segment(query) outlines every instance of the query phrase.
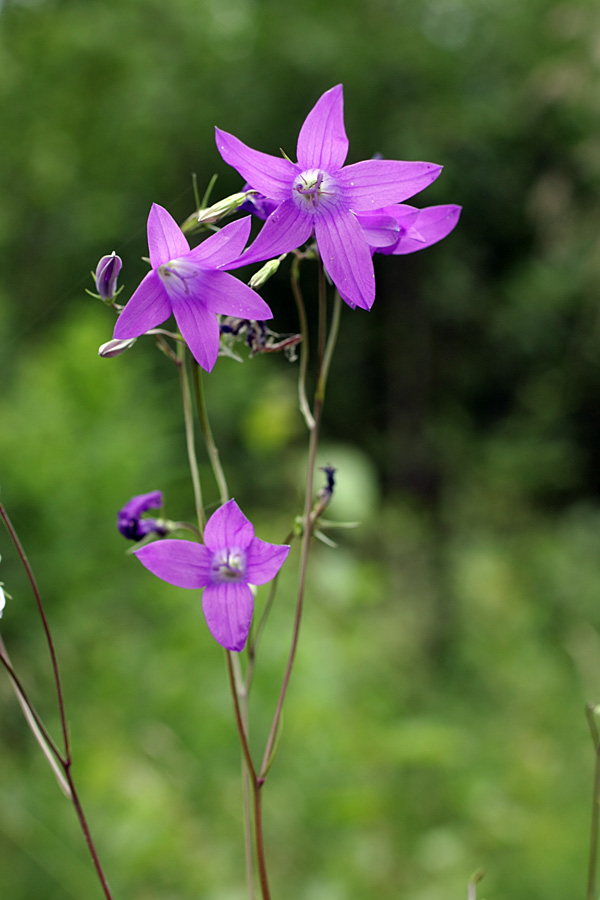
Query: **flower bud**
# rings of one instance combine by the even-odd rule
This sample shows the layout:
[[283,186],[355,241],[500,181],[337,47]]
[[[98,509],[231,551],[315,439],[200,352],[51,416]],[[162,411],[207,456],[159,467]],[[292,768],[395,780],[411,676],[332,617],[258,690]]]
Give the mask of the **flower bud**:
[[120,355],[134,345],[137,339],[133,338],[134,339],[122,340],[112,339],[100,346],[98,351],[98,355],[104,358],[112,358]]
[[6,602],[6,600],[4,592],[2,587],[0,584],[0,619],[2,616],[3,612]]
[[277,271],[281,263],[287,254],[283,254],[279,257],[268,261],[249,279],[249,286],[253,289],[259,288],[267,282]]
[[236,211],[254,192],[252,191],[242,191],[229,196],[209,207],[198,212],[197,221],[201,224],[212,224]]
[[153,491],[146,494],[133,496],[119,511],[117,519],[117,527],[120,533],[129,540],[138,541],[150,534],[156,534],[164,537],[168,531],[167,524],[165,520],[148,517],[142,519],[142,514],[148,511],[161,508],[163,504],[163,496],[161,491]]
[[95,274],[95,282],[98,293],[103,302],[110,303],[113,301],[116,295],[116,285],[118,276],[122,266],[122,260],[114,251],[109,255],[103,256],[97,266]]

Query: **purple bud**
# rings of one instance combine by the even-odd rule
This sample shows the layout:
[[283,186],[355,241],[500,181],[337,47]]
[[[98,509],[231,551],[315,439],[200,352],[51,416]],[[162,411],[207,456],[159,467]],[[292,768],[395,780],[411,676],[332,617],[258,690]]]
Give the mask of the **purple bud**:
[[[280,205],[278,201],[274,201],[268,198],[259,192],[256,192],[249,196],[240,207],[240,210],[252,213],[262,220],[266,220],[273,211]],[[246,191],[252,190],[251,186],[247,182],[241,190]]]
[[111,302],[115,296],[117,279],[122,266],[122,260],[113,252],[109,255],[103,256],[99,262],[96,269],[95,276],[96,288],[101,299],[105,302]]
[[164,521],[152,518],[141,519],[142,514],[148,510],[161,508],[163,504],[163,496],[161,491],[153,491],[146,494],[133,496],[118,513],[117,522],[117,527],[120,533],[129,540],[138,541],[149,534],[154,533],[164,537],[167,532]]

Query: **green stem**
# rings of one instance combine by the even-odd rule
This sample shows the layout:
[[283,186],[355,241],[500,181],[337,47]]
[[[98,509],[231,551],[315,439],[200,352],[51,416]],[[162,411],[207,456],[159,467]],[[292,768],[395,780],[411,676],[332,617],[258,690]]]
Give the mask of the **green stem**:
[[300,348],[300,357],[298,383],[299,406],[309,430],[313,428],[315,423],[307,398],[306,384],[309,356],[309,343],[308,326],[305,306],[299,283],[299,269],[301,257],[297,254],[294,258],[291,269],[291,286],[298,312],[300,333],[302,337]]
[[219,491],[221,504],[226,503],[230,498],[228,486],[220,460],[220,454],[214,439],[208,417],[201,373],[199,365],[194,359],[192,363],[194,376],[193,383],[197,412],[209,459]]
[[[329,340],[325,341],[326,323],[326,284],[321,265],[319,283],[319,367],[312,418],[312,424],[309,424],[309,441],[304,510],[304,525],[302,539],[299,580],[293,631],[289,654],[276,707],[258,778],[264,779],[270,766],[286,695],[295,659],[303,610],[311,538],[314,524],[311,520],[311,514],[314,485],[314,475],[319,438],[319,431],[323,408],[328,370],[337,336],[339,320],[339,311],[335,317],[335,326]],[[324,368],[327,359],[327,369]]]
[[205,524],[205,519],[198,463],[196,454],[192,402],[189,380],[186,363],[186,345],[180,344],[177,349],[178,369],[179,371],[183,405],[187,451],[194,494],[196,512],[200,534],[203,535]]
[[595,704],[589,703],[586,708],[586,714],[594,746],[595,758],[593,782],[593,790],[589,858],[588,867],[587,900],[596,900],[596,882],[600,803],[600,741],[596,722],[597,708]]

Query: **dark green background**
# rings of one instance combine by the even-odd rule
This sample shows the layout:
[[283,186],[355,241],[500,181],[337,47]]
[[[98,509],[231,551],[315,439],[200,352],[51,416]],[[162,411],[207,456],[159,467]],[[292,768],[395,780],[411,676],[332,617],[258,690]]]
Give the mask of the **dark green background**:
[[[83,293],[98,257],[114,249],[124,258],[125,299],[146,271],[145,221],[153,200],[182,220],[193,210],[192,172],[203,189],[213,172],[219,175],[215,197],[239,189],[239,178],[217,155],[212,130],[216,124],[265,152],[295,154],[296,132],[323,90],[343,82],[351,163],[374,154],[442,163],[445,171],[418,203],[459,203],[465,208],[457,230],[442,244],[410,257],[378,260],[378,296],[371,314],[345,309],[325,415],[323,459],[338,465],[340,489],[330,515],[364,523],[341,537],[339,550],[315,549],[301,650],[287,705],[282,743],[264,799],[274,895],[313,900],[427,900],[465,896],[467,878],[478,865],[488,870],[479,896],[517,900],[563,900],[585,894],[593,751],[583,715],[583,702],[600,699],[599,395],[600,14],[596,3],[541,0],[318,0],[113,0],[5,0],[0,6],[0,492],[30,554],[46,601],[61,661],[81,793],[116,897],[120,900],[234,900],[245,897],[238,756],[221,653],[206,631],[197,597],[154,581],[128,556],[113,524],[116,511],[130,495],[162,487],[174,519],[193,515],[174,371],[147,342],[117,360],[99,360],[96,347],[112,335],[112,314]],[[299,506],[304,438],[295,402],[295,368],[271,357],[238,363],[221,359],[206,385],[213,424],[235,495],[265,540],[280,541]],[[6,679],[0,679],[0,879],[6,900],[100,897],[73,815],[31,739]],[[0,538],[1,577],[11,595],[1,626],[13,660],[50,724],[57,726],[42,635],[27,586],[6,538]],[[253,738],[260,749],[286,654],[296,555],[283,585],[256,686]],[[264,289],[280,332],[297,328],[284,272]],[[208,503],[217,500],[207,472]]]

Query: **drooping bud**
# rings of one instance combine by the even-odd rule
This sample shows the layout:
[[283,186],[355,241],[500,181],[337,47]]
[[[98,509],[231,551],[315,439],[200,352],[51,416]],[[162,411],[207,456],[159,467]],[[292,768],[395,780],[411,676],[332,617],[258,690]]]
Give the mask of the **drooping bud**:
[[100,346],[98,351],[98,355],[104,358],[112,358],[120,355],[134,345],[137,339],[133,338],[134,339],[122,340],[112,339]]
[[283,254],[276,259],[272,259],[265,263],[249,280],[249,287],[253,289],[257,289],[266,283],[277,271],[281,263],[288,254]]
[[122,260],[114,251],[109,255],[103,256],[97,266],[95,274],[95,281],[98,294],[104,303],[112,303],[115,297],[117,292],[116,288],[118,276],[122,266]]
[[129,540],[138,541],[153,532],[160,536],[165,536],[168,532],[167,523],[163,520],[152,518],[142,518],[142,514],[151,509],[160,509],[163,505],[163,496],[161,491],[156,490],[142,495],[137,495],[130,499],[118,513],[117,522],[117,527],[120,533]]

